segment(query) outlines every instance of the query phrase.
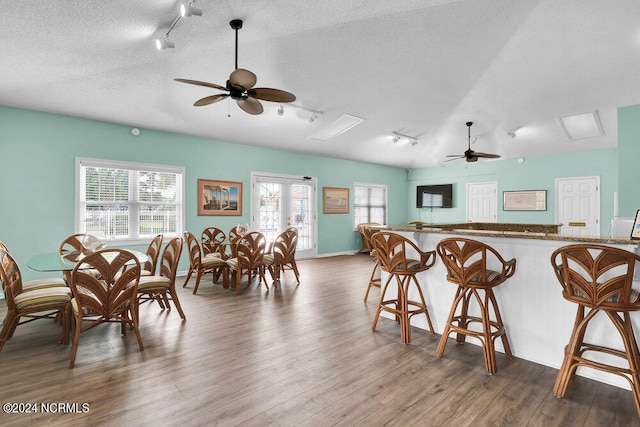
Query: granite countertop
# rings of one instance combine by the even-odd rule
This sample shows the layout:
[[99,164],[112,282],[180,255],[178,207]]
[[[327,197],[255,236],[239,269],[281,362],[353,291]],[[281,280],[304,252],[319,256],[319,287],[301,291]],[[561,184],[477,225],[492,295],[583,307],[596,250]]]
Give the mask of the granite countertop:
[[[445,234],[454,234],[476,236],[480,235],[490,237],[513,238],[543,240],[574,242],[583,242],[601,244],[611,244],[638,245],[640,241],[616,237],[586,236],[561,235],[557,233],[546,232],[542,231],[531,231],[531,229],[535,230],[539,227],[531,227],[532,224],[503,224],[495,225],[491,228],[498,228],[493,230],[471,229],[463,223],[461,224],[423,224],[419,227],[414,224],[406,224],[392,225],[379,228],[395,231],[428,233]],[[558,225],[548,225],[553,227]]]

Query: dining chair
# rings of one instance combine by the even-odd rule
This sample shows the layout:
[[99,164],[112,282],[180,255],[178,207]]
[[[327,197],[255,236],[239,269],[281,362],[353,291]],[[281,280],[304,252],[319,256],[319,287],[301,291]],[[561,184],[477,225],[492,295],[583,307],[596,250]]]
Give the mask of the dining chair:
[[160,262],[158,275],[153,275],[141,276],[138,286],[138,308],[141,303],[155,300],[159,300],[163,301],[162,308],[170,309],[169,301],[172,301],[179,313],[182,319],[186,321],[186,318],[179,301],[175,286],[175,282],[178,265],[182,250],[183,243],[181,238],[176,237],[170,240],[164,248]]
[[[62,324],[62,330],[58,341],[64,344],[68,344],[69,332],[69,319],[71,295],[71,290],[64,285],[60,286],[60,279],[42,279],[38,281],[42,286],[28,290],[24,289],[20,270],[14,258],[3,248],[0,252],[0,279],[5,297],[6,313],[0,332],[0,352],[4,345],[13,335],[18,325],[27,323],[39,319],[56,319]],[[50,280],[52,286],[46,286]]]
[[300,282],[299,277],[299,273],[295,259],[296,250],[298,241],[298,231],[296,227],[290,227],[278,235],[271,246],[271,250],[264,254],[264,262],[268,267],[273,278],[274,282],[274,287],[279,282],[281,273],[288,269],[294,272],[298,285]]
[[226,260],[228,266],[231,273],[231,281],[236,290],[237,295],[241,293],[241,289],[240,285],[242,276],[246,275],[250,284],[253,274],[259,277],[260,281],[264,282],[266,288],[269,289],[265,276],[265,268],[269,267],[273,261],[268,259],[264,261],[264,254],[266,246],[266,241],[265,236],[260,232],[254,231],[244,234],[246,235],[237,238],[235,242],[235,250],[236,256]]
[[221,229],[214,227],[209,227],[204,229],[201,235],[201,242],[203,257],[212,256],[217,256],[223,259],[229,258],[225,250],[226,249],[224,243],[226,239],[226,234]]
[[[74,367],[80,336],[84,332],[100,324],[107,322],[121,323],[121,335],[126,335],[128,326],[132,327],[136,335],[140,351],[144,350],[143,344],[138,325],[137,290],[140,278],[141,266],[136,256],[127,250],[111,248],[101,250],[88,255],[76,264],[71,274],[70,286],[73,296],[71,304],[74,321],[72,351],[70,363],[70,368]],[[94,270],[98,272],[98,277],[91,273],[86,270]]]
[[72,257],[76,255],[72,260],[75,260],[79,254],[89,253],[104,248],[104,242],[94,235],[83,233],[77,233],[69,236],[63,240],[59,246],[58,252],[62,256]]
[[203,257],[199,241],[191,232],[185,230],[184,236],[189,256],[190,265],[183,287],[185,287],[190,279],[192,274],[196,272],[196,282],[194,287],[193,294],[197,293],[202,275],[206,273],[212,273],[212,283],[222,274],[224,287],[228,287],[227,270],[227,263],[221,258],[212,256],[208,257]]
[[161,248],[163,241],[163,234],[158,234],[150,242],[146,251],[147,261],[142,265],[141,276],[155,275],[156,269]]

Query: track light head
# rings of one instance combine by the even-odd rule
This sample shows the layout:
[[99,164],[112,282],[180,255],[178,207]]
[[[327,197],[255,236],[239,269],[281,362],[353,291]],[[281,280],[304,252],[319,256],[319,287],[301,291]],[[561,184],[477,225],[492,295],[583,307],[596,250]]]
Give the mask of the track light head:
[[175,44],[171,42],[168,41],[168,39],[167,35],[165,35],[161,38],[156,40],[156,46],[157,50],[164,50],[168,48],[175,48]]
[[318,114],[314,113],[308,118],[308,122],[310,123],[313,123],[316,119]]
[[392,141],[394,142],[392,143],[397,143],[399,140],[400,139],[399,136],[395,135],[397,136],[394,136]]
[[180,13],[181,17],[200,16],[202,16],[202,10],[198,8],[196,8],[193,0],[192,0],[187,3],[183,2],[180,7]]
[[282,116],[284,112],[284,109],[282,105],[280,105],[277,111],[277,115],[280,116]]

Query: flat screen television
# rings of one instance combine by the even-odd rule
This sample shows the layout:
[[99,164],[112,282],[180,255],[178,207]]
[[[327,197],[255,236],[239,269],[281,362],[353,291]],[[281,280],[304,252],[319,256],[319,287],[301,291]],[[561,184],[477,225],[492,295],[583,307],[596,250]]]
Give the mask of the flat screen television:
[[452,206],[453,184],[441,184],[439,185],[423,185],[417,186],[416,204],[417,208],[431,208],[435,207],[446,208],[451,208]]

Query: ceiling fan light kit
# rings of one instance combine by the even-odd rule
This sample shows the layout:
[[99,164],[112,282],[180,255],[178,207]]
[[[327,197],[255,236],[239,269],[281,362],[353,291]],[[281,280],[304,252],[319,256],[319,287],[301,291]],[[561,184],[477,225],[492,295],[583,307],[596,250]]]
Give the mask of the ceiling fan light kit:
[[218,102],[228,97],[235,100],[239,107],[248,114],[257,115],[262,113],[265,110],[259,100],[283,103],[289,103],[295,101],[296,97],[291,93],[282,90],[270,88],[254,88],[257,81],[256,75],[249,70],[238,68],[238,31],[243,25],[243,20],[236,19],[229,22],[231,28],[235,30],[235,68],[224,86],[213,83],[195,80],[176,78],[175,81],[195,85],[207,87],[228,92],[207,96],[196,101],[193,106],[203,106]]
[[478,152],[471,150],[471,127],[474,123],[469,121],[465,123],[468,128],[468,149],[461,155],[447,155],[452,158],[446,161],[449,161],[465,158],[466,162],[477,162],[479,158],[500,158],[501,155]]

